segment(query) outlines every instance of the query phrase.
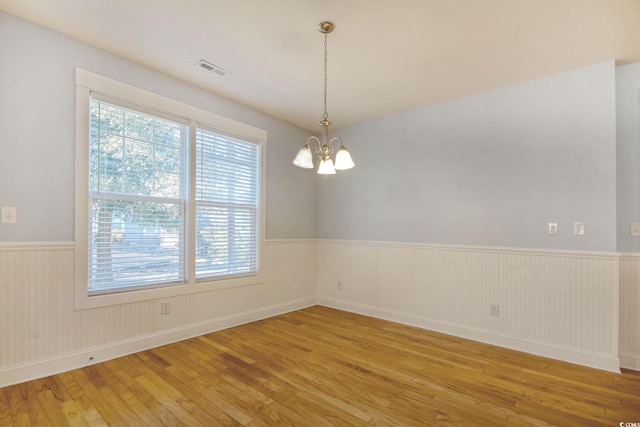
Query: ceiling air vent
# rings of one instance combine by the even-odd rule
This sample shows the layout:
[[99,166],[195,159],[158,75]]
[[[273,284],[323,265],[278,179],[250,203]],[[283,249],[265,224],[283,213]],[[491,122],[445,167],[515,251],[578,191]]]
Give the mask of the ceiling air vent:
[[209,62],[204,60],[200,60],[196,65],[203,69],[216,74],[219,76],[224,76],[229,73],[229,72]]

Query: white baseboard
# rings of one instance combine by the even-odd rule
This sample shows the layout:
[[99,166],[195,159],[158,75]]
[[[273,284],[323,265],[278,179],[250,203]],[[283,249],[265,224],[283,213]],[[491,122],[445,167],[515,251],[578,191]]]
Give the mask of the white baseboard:
[[636,354],[632,354],[621,352],[620,355],[620,366],[623,368],[632,370],[636,371],[640,371],[640,357]]
[[[589,353],[581,351],[499,334],[466,326],[446,323],[410,314],[397,312],[376,307],[326,297],[318,296],[318,304],[324,306],[378,318],[463,338],[540,356],[612,372],[620,373],[620,359],[604,354]],[[636,370],[640,363],[640,359],[636,359]]]
[[65,372],[160,346],[169,344],[213,332],[252,322],[285,313],[309,307],[317,304],[317,299],[313,297],[271,306],[206,321],[127,340],[117,342],[104,346],[91,348],[58,357],[0,368],[0,387],[16,384]]

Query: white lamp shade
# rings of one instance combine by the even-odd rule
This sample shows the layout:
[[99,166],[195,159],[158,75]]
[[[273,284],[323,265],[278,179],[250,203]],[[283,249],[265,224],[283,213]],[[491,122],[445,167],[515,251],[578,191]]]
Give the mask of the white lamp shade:
[[336,155],[335,168],[337,170],[344,170],[352,168],[355,166],[355,163],[353,162],[349,152],[343,145],[341,145]]
[[310,149],[309,144],[305,144],[299,151],[292,163],[297,166],[302,168],[311,169],[314,167],[313,163],[312,154]]
[[320,174],[336,174],[336,171],[333,164],[333,162],[330,158],[326,160],[322,160],[319,166],[317,173]]

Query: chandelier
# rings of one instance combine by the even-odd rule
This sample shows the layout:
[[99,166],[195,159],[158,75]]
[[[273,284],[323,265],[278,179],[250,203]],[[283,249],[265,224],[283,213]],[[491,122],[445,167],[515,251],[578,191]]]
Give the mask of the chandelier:
[[[344,170],[352,168],[355,166],[350,154],[344,146],[341,138],[337,136],[329,139],[328,134],[328,129],[331,123],[328,119],[327,106],[327,37],[335,28],[334,24],[328,21],[323,21],[318,26],[318,30],[324,34],[324,112],[322,121],[318,124],[323,128],[322,143],[319,138],[313,136],[309,137],[306,144],[300,149],[293,162],[293,164],[301,168],[314,169],[313,159],[313,155],[311,151],[311,143],[316,142],[315,153],[320,162],[317,172],[319,174],[335,174],[337,170]],[[339,146],[336,153],[333,144],[337,145],[339,141]],[[335,165],[331,156],[335,151]]]

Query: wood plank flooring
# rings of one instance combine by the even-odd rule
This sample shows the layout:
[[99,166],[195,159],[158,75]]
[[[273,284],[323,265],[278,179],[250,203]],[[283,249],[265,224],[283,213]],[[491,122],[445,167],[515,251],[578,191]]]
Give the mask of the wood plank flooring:
[[42,379],[0,389],[0,426],[63,425],[84,426],[206,426],[229,425],[262,426],[424,426],[437,425],[492,426],[511,425],[598,426],[640,422],[640,372],[626,371],[620,375],[564,363],[402,325],[322,307],[316,306]]

